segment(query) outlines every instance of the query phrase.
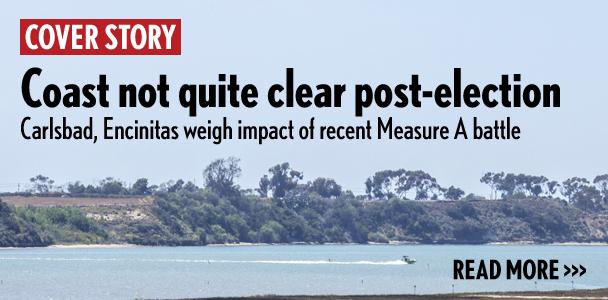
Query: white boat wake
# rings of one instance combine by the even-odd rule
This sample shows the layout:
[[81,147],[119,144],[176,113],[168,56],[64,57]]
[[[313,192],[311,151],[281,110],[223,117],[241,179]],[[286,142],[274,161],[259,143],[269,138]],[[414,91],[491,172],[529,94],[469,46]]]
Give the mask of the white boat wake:
[[315,265],[319,264],[326,265],[407,265],[407,263],[403,261],[399,260],[389,261],[347,261],[313,260],[255,260],[247,261],[217,260],[215,261],[210,261],[212,264],[213,262],[220,263],[244,263],[267,264],[285,264],[308,265]]

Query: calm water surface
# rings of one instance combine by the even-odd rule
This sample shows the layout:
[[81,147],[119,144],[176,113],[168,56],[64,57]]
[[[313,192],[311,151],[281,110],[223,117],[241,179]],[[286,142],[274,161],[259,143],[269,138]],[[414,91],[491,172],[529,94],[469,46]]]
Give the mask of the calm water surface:
[[[173,298],[275,294],[388,294],[413,293],[415,288],[417,293],[451,293],[453,283],[455,292],[474,291],[546,290],[580,288],[593,288],[608,287],[608,246],[479,246],[365,245],[324,245],[320,246],[254,246],[232,247],[144,247],[99,249],[81,248],[0,249],[0,299],[106,299]],[[452,260],[466,258],[503,260],[520,258],[559,259],[561,263],[582,264],[588,268],[587,274],[579,278],[537,282],[524,280],[456,281],[452,280]],[[405,254],[418,259],[417,264],[405,265],[398,261]]]

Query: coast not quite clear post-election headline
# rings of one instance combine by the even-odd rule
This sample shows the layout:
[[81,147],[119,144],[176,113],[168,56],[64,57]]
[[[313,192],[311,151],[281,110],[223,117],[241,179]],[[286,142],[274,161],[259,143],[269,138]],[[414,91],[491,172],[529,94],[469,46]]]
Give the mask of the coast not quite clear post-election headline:
[[[385,84],[373,85],[367,84],[354,84],[355,117],[362,117],[364,109],[374,106],[381,108],[393,107],[398,108],[414,107],[421,108],[425,99],[429,99],[440,108],[459,107],[475,108],[479,106],[511,108],[560,107],[560,88],[558,84],[544,84],[540,86],[533,84],[521,84],[522,74],[501,75],[499,82],[480,86],[474,83],[462,84],[462,70],[454,67],[452,84],[442,83],[430,89],[423,89],[420,83],[420,74],[411,74],[409,83],[402,83],[392,86]],[[98,81],[80,86],[72,83],[47,83],[41,91],[31,91],[32,80],[42,80],[42,68],[32,67],[25,72],[22,82],[22,93],[25,103],[32,108],[47,107],[85,108],[102,107],[106,108],[110,106],[108,95],[110,87],[107,83],[107,75],[103,74],[98,75]],[[209,84],[183,84],[179,87],[177,97],[180,105],[188,110],[188,115],[192,117],[197,116],[199,109],[225,107],[240,108],[238,107],[253,108],[258,105],[260,91],[253,83],[241,84],[236,74],[219,74],[217,82]],[[286,68],[284,83],[275,83],[266,91],[267,103],[274,108],[295,107],[337,108],[342,107],[343,96],[347,89],[347,84],[317,84],[295,83],[293,68]],[[137,107],[148,108],[153,106],[170,107],[168,92],[170,88],[165,74],[161,74],[157,83],[137,86],[133,84],[118,84],[118,107]]]
[[[314,139],[315,126],[321,129],[317,136],[333,139],[372,139],[372,128],[378,131],[377,139],[385,131],[390,132],[390,138],[400,135],[401,131],[392,128],[402,128],[404,139],[457,138],[467,132],[462,117],[452,132],[447,126],[394,126],[392,117],[387,119],[378,118],[374,125],[368,119],[361,123],[359,118],[368,116],[371,108],[390,108],[395,115],[402,109],[414,109],[430,105],[442,108],[555,108],[560,107],[560,85],[552,82],[539,84],[527,82],[521,73],[499,74],[489,83],[481,85],[463,80],[465,71],[458,67],[450,68],[452,80],[431,86],[424,85],[423,76],[418,74],[404,74],[397,84],[371,84],[363,82],[350,85],[338,82],[300,82],[294,69],[288,67],[277,72],[277,78],[283,78],[263,89],[242,79],[236,74],[218,74],[215,82],[199,82],[195,79],[175,87],[169,85],[169,75],[159,72],[157,81],[143,84],[123,82],[111,86],[108,74],[95,74],[97,81],[80,84],[52,80],[53,71],[33,66],[24,71],[21,83],[22,99],[29,109],[45,108],[89,109],[114,107],[121,108],[182,107],[188,117],[205,117],[205,109],[216,108],[250,109],[263,105],[273,108],[342,108],[345,102],[354,112],[353,126],[316,125],[314,116],[310,116],[304,123],[297,124],[291,119],[288,124],[263,126],[256,128],[252,138],[261,143],[265,138],[278,139],[295,139],[298,132],[301,139]],[[20,55],[182,55],[181,19],[20,19]],[[97,135],[93,133],[93,119],[83,126],[68,126],[65,116],[59,123],[51,118],[47,125],[33,125],[31,116],[24,116],[21,123],[22,136],[26,139],[68,138],[97,140]],[[135,139],[141,138],[176,139],[180,136],[177,126],[160,124],[160,120],[136,121],[126,127],[118,138],[111,136],[113,117],[104,117],[103,126],[103,139]],[[482,127],[481,138],[518,139],[521,130],[507,117],[490,125],[480,125],[478,118],[473,118],[473,128]],[[248,126],[241,119],[231,122],[225,118],[210,130],[211,120],[196,128],[182,128],[185,137],[209,137],[208,131],[221,131],[224,138],[231,139],[233,124],[239,130]],[[327,126],[334,129],[323,131]],[[247,138],[238,134],[237,138]]]

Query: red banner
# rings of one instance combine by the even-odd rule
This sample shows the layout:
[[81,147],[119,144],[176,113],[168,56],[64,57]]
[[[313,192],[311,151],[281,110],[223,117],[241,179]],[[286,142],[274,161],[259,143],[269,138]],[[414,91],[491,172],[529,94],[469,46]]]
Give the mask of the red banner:
[[181,19],[20,19],[20,55],[181,55]]

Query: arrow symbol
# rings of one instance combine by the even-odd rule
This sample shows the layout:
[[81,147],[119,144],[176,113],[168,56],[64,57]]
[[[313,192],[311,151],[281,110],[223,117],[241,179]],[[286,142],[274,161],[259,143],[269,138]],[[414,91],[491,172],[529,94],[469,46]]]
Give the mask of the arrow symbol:
[[569,275],[571,271],[569,267],[567,265],[563,265],[566,270],[565,274],[564,272],[564,276],[565,276]]
[[580,265],[579,266],[581,270],[580,275],[579,273],[579,277],[586,273],[586,268],[584,266]]
[[572,265],[572,267],[574,271],[572,272],[572,276],[576,275],[577,274],[579,270],[578,269],[575,265]]

